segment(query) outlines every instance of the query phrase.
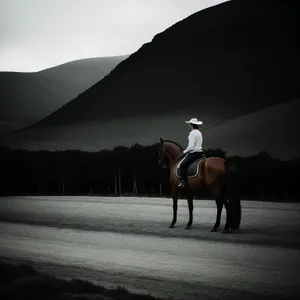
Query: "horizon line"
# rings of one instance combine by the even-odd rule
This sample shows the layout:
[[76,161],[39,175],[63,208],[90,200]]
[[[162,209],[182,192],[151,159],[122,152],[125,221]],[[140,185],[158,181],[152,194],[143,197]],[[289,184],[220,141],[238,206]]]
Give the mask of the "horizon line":
[[0,70],[0,73],[16,73],[29,74],[38,73],[47,70],[57,67],[75,62],[87,60],[96,59],[106,59],[111,58],[126,57],[126,56],[128,57],[133,54],[132,53],[130,54],[111,55],[109,56],[95,56],[78,58],[53,65],[48,66],[48,67],[32,71],[27,71],[9,70]]

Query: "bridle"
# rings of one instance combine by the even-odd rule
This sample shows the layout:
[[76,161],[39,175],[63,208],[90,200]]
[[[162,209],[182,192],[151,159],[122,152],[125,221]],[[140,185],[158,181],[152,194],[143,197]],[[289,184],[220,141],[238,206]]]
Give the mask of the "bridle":
[[161,143],[159,151],[159,165],[160,163],[161,167],[166,168],[167,168],[166,162],[165,164],[162,164],[162,151],[164,151],[163,144],[164,143]]
[[[162,153],[161,152],[166,150],[164,150],[164,147],[162,142],[161,145],[160,156],[159,163],[163,168],[167,168],[167,164],[165,163],[166,164],[162,164],[161,157]],[[180,156],[179,156],[182,151],[183,150],[179,150],[179,151],[176,155],[172,164],[170,164],[170,167],[172,167],[182,155]]]

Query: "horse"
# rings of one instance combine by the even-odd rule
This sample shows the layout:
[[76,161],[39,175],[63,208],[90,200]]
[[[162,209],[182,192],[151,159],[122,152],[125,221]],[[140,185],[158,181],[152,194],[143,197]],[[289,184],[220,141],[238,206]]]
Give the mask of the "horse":
[[230,163],[226,160],[220,157],[206,157],[196,160],[187,168],[188,180],[188,187],[184,188],[178,187],[180,179],[179,170],[178,166],[184,155],[182,146],[175,142],[161,139],[160,137],[160,142],[158,152],[160,165],[165,168],[170,167],[170,180],[173,202],[173,218],[169,228],[174,228],[177,221],[177,212],[179,191],[184,192],[188,203],[189,215],[189,221],[184,229],[190,229],[193,222],[193,200],[196,193],[207,188],[215,199],[217,210],[216,222],[211,230],[213,232],[218,231],[220,224],[223,206],[225,206],[226,212],[226,222],[223,233],[229,232],[230,228],[234,231],[239,229],[241,220],[241,205],[239,196],[234,182],[237,177],[237,170],[236,165]]

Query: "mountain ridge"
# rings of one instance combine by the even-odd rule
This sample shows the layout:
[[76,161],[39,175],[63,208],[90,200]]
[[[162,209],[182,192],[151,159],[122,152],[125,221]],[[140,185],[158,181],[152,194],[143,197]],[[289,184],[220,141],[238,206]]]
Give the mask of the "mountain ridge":
[[[295,76],[300,63],[297,44],[294,40],[299,23],[296,16],[299,12],[299,4],[295,2],[267,1],[258,8],[253,4],[259,1],[229,1],[196,13],[173,25],[161,33],[155,35],[151,42],[145,44],[138,50],[123,61],[107,76],[57,111],[33,126],[50,126],[100,118],[118,118],[124,115],[145,114],[155,112],[155,106],[164,110],[173,109],[179,111],[185,110],[188,114],[195,110],[213,111],[213,107],[217,105],[224,111],[224,118],[245,113],[253,109],[260,108],[282,101],[286,101],[300,94]],[[218,26],[211,21],[216,12],[222,16],[228,27]],[[234,8],[235,23],[226,13]],[[272,3],[272,9],[268,11],[266,3]],[[218,98],[223,98],[229,104],[225,105]],[[244,26],[237,26],[242,19]],[[256,16],[253,22],[249,16]],[[203,22],[206,24],[205,28],[200,27]],[[201,103],[197,102],[197,97],[201,98]],[[187,34],[191,27],[193,33]],[[237,83],[234,86],[230,78]],[[149,105],[142,105],[143,100]],[[269,16],[264,20],[264,14]],[[206,18],[211,22],[205,23]],[[266,95],[262,97],[263,90]],[[277,87],[281,84],[282,88]]]

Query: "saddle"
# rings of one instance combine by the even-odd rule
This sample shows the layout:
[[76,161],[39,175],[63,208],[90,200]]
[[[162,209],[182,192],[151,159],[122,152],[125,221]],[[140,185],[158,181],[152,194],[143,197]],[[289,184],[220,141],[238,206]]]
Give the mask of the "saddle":
[[[187,177],[190,178],[195,177],[199,174],[200,166],[203,160],[206,159],[206,156],[204,156],[202,157],[197,159],[190,164],[188,166],[186,170],[187,174]],[[180,161],[177,166],[176,171],[176,176],[179,178],[181,178],[181,174],[180,165],[181,161]]]

